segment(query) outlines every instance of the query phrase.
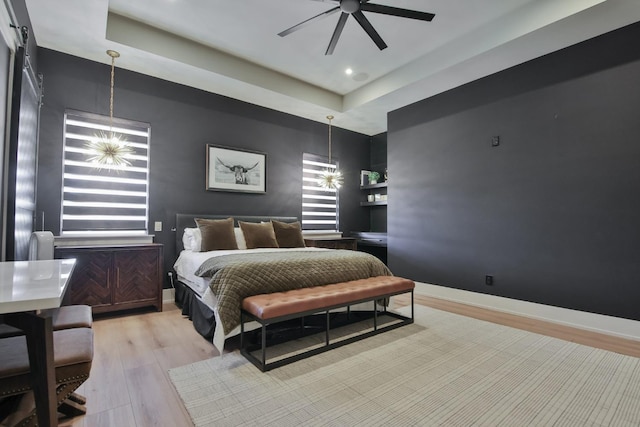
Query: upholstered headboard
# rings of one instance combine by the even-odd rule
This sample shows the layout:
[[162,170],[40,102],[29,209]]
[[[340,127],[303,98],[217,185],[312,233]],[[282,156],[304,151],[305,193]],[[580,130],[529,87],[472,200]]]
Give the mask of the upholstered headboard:
[[195,214],[190,214],[176,213],[176,233],[175,237],[176,255],[180,253],[183,249],[182,239],[185,228],[196,227],[195,218],[214,219],[225,219],[230,217],[234,217],[234,225],[238,227],[238,221],[249,222],[258,222],[274,220],[284,222],[293,222],[298,221],[298,217],[272,216],[257,216],[235,215],[217,215]]

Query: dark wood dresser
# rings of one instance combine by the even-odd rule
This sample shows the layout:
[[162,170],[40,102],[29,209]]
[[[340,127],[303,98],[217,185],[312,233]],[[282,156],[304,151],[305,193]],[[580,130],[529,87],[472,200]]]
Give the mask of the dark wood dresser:
[[162,284],[163,250],[162,244],[144,244],[109,246],[60,246],[55,248],[55,258],[73,258],[77,260],[63,303],[67,305],[74,304],[84,304],[92,306],[93,312],[99,313],[150,306],[154,306],[158,311],[162,311]]

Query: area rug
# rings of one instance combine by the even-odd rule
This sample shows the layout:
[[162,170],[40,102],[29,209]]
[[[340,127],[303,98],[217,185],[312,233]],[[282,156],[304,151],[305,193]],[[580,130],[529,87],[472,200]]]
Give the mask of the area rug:
[[640,426],[640,359],[416,305],[416,324],[406,326],[264,373],[248,362],[237,352],[170,370],[170,377],[196,426],[545,426]]

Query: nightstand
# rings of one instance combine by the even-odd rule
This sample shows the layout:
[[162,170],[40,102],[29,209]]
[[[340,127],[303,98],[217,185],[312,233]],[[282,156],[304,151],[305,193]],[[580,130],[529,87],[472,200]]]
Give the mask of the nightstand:
[[304,239],[306,247],[314,247],[334,249],[357,250],[357,243],[356,238],[346,237],[336,237],[332,238],[306,238]]

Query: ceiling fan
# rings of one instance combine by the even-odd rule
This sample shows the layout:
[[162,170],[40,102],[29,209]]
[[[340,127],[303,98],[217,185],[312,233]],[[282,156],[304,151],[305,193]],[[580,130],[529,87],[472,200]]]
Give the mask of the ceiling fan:
[[431,21],[435,16],[435,14],[387,6],[367,3],[370,0],[312,0],[323,2],[338,4],[337,6],[278,33],[279,36],[283,37],[296,31],[315,21],[333,14],[339,11],[342,11],[341,15],[334,31],[327,49],[324,55],[330,55],[333,53],[349,15],[352,15],[377,46],[381,50],[386,49],[387,45],[371,24],[368,19],[364,16],[363,11],[426,21]]

